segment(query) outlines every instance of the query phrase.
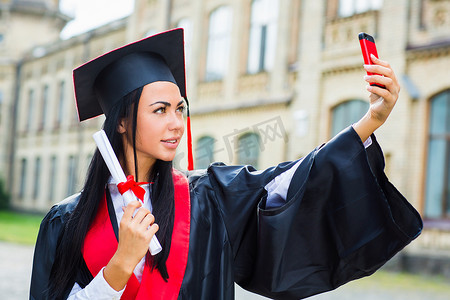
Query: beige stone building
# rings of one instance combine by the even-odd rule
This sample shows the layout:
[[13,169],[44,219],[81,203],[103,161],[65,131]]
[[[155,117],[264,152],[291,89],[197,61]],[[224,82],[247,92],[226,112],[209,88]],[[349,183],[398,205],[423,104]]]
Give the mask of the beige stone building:
[[[60,13],[58,9],[58,1],[51,0],[43,1],[12,1],[2,0],[0,3],[0,135],[1,139],[0,148],[0,175],[3,180],[7,180],[11,174],[9,173],[12,167],[13,144],[14,120],[12,117],[13,109],[13,103],[16,102],[19,92],[18,76],[21,63],[26,52],[32,51],[32,48],[40,44],[53,42],[57,40],[62,29],[70,18]],[[7,186],[10,186],[10,182],[6,181]]]
[[[375,36],[380,57],[392,65],[402,86],[399,101],[389,120],[376,134],[385,153],[387,174],[391,180],[424,217],[425,229],[417,241],[407,248],[401,262],[407,269],[422,265],[409,262],[424,256],[433,258],[429,264],[441,272],[450,272],[450,94],[450,0],[190,0],[136,0],[134,13],[130,16],[66,40],[58,40],[58,33],[68,19],[57,11],[58,1],[1,1],[0,36],[0,72],[1,138],[8,142],[0,144],[1,176],[7,181],[14,208],[45,211],[54,203],[80,189],[89,160],[94,150],[92,135],[102,124],[102,117],[81,124],[77,123],[71,78],[73,68],[94,57],[126,43],[169,28],[185,27],[188,94],[191,107],[196,166],[204,167],[214,160],[230,164],[250,163],[259,168],[265,168],[283,161],[301,157],[359,118],[368,107],[368,94],[365,89],[363,63],[357,38],[358,32],[365,31]],[[186,167],[186,149],[182,146],[174,162],[181,169]],[[45,6],[49,12],[28,12],[30,4]],[[22,9],[13,7],[22,2]]]

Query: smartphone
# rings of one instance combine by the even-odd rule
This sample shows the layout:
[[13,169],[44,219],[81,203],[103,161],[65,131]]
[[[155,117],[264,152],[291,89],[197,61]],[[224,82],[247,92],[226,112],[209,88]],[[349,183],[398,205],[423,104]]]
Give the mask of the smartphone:
[[[358,36],[365,65],[366,64],[372,65],[372,62],[370,58],[370,54],[372,54],[376,57],[378,58],[378,55],[375,43],[374,37],[364,32],[360,32]],[[383,88],[386,86],[378,84],[374,83],[370,83],[371,86],[377,86]],[[367,75],[373,75],[373,73],[367,72]]]

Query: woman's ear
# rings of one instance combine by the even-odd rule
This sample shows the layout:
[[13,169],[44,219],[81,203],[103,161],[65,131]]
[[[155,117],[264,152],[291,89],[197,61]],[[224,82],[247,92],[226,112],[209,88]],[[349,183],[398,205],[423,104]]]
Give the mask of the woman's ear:
[[127,126],[126,126],[127,124],[125,123],[127,123],[125,119],[123,118],[122,118],[119,123],[117,129],[118,133],[122,134],[126,132],[127,130],[126,131]]

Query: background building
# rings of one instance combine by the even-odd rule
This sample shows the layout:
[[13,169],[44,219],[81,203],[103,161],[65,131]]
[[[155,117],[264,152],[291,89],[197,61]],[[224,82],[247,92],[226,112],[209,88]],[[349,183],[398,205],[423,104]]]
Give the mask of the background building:
[[[421,237],[405,250],[400,262],[406,269],[418,268],[450,274],[450,31],[450,0],[190,0],[136,0],[134,13],[128,17],[67,40],[58,40],[58,33],[69,19],[57,11],[58,1],[2,1],[0,24],[0,114],[2,144],[0,150],[1,176],[7,183],[14,208],[45,211],[54,203],[79,190],[90,158],[94,150],[92,135],[101,125],[102,117],[79,124],[76,118],[71,77],[73,68],[98,55],[129,42],[169,28],[185,27],[188,95],[191,106],[196,167],[205,167],[213,161],[237,164],[252,164],[258,168],[265,168],[283,161],[301,157],[359,118],[368,108],[368,97],[362,77],[364,73],[357,35],[363,30],[375,36],[380,57],[392,65],[402,85],[399,101],[387,123],[376,133],[385,153],[387,174],[391,180],[424,217],[425,229]],[[186,167],[186,151],[182,146],[174,162],[181,170]]]

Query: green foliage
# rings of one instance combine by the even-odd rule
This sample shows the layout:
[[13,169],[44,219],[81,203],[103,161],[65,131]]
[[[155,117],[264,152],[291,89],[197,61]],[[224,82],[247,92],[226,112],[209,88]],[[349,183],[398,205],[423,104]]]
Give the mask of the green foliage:
[[3,180],[0,179],[0,210],[8,209],[9,208],[9,204],[10,198],[7,192],[5,191],[4,184]]

